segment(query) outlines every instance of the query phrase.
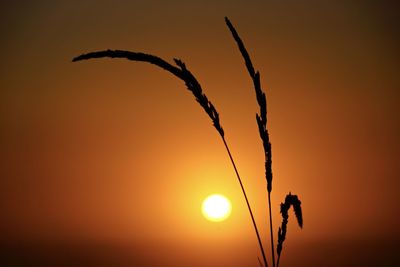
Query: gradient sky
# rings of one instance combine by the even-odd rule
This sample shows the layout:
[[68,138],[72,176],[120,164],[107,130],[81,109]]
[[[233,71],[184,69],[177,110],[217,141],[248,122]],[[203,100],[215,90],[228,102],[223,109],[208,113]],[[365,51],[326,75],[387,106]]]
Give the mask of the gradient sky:
[[[224,22],[224,16],[228,16],[236,27],[247,47],[267,93],[274,179],[272,197],[275,234],[280,223],[279,204],[289,191],[300,196],[303,205],[304,229],[299,230],[290,216],[288,233],[280,266],[394,266],[400,263],[396,254],[400,242],[398,192],[400,185],[400,107],[400,53],[399,6],[393,1],[324,1],[318,0],[208,1],[126,1],[61,1],[37,0],[0,2],[0,265],[53,266],[181,266],[218,267],[257,266],[258,247],[240,189],[222,143],[210,120],[181,81],[153,66],[143,63],[107,59],[70,63],[73,57],[85,52],[110,48],[153,53],[171,62],[174,57],[181,58],[203,86],[204,91],[216,107],[263,234],[268,258],[270,249],[267,237],[266,196],[262,147],[254,116],[258,110],[252,85],[238,50]],[[200,203],[210,193],[223,193],[233,201],[232,217],[221,223],[208,222],[201,216]]]

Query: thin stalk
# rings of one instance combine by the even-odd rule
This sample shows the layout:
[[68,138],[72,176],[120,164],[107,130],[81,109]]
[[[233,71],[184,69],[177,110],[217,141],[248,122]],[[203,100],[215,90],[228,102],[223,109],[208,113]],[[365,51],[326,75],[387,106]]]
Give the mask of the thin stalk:
[[263,143],[265,158],[265,171],[267,184],[268,200],[269,217],[270,225],[270,231],[272,262],[273,267],[275,267],[275,256],[273,234],[272,218],[271,205],[270,195],[272,190],[272,168],[271,145],[267,125],[267,101],[266,96],[261,87],[260,76],[259,72],[255,70],[250,57],[245,47],[243,42],[240,37],[235,28],[227,17],[225,17],[225,21],[240,51],[245,63],[246,67],[251,78],[253,82],[254,87],[256,94],[256,98],[260,108],[260,112],[256,115],[256,119],[259,130],[260,138],[262,139]]
[[271,192],[268,192],[268,203],[269,211],[270,229],[271,241],[272,257],[273,267],[275,267],[275,261],[274,244],[273,230],[272,219],[271,202],[271,196],[270,198]]
[[260,250],[261,250],[262,255],[265,266],[266,267],[268,267],[264,249],[262,243],[259,233],[254,216],[251,208],[243,185],[239,174],[229,148],[224,137],[222,135],[222,139],[229,156],[230,159],[235,171],[237,178],[242,190],[247,206],[249,212],[251,217],[254,228],[258,241]]
[[279,267],[280,259],[280,255],[278,255],[277,263],[277,267]]
[[184,81],[189,91],[191,91],[195,97],[197,102],[198,102],[211,119],[215,128],[218,132],[222,139],[234,169],[248,208],[256,234],[261,252],[262,254],[265,267],[269,267],[268,266],[264,250],[259,233],[243,184],[228,146],[224,137],[224,131],[220,123],[219,115],[214,106],[203,92],[201,86],[192,73],[188,70],[183,62],[177,59],[174,60],[177,67],[170,64],[164,60],[156,56],[148,54],[142,53],[118,50],[106,50],[102,51],[99,51],[87,53],[74,58],[73,62],[82,60],[86,60],[96,58],[110,57],[111,58],[124,58],[129,60],[146,62],[157,66],[169,72]]

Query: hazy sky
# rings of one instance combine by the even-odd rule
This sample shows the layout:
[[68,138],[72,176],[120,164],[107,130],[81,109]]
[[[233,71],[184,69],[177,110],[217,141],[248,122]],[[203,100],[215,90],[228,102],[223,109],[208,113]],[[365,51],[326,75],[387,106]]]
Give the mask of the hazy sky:
[[[298,230],[290,213],[288,234],[280,266],[394,266],[400,263],[395,254],[400,242],[398,192],[400,185],[400,96],[400,48],[399,6],[393,1],[324,1],[320,0],[206,1],[126,1],[53,1],[37,0],[0,2],[0,265],[77,266],[257,266],[257,243],[239,186],[222,143],[210,120],[181,81],[149,64],[106,59],[72,63],[71,59],[81,53],[111,48],[152,53],[172,62],[175,57],[182,59],[202,85],[204,91],[216,107],[259,223],[270,259],[262,144],[258,136],[255,114],[258,110],[252,85],[238,50],[224,22],[224,16],[229,16],[247,46],[267,94],[274,177],[272,197],[275,234],[280,223],[279,205],[289,191],[300,196],[303,206],[304,230]],[[231,218],[221,223],[206,222],[200,211],[201,201],[210,193],[223,193],[231,199],[233,206]]]

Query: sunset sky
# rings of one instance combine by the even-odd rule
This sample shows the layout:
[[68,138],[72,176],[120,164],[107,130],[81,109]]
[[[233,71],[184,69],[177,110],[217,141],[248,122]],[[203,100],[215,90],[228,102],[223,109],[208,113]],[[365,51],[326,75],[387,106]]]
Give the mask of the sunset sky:
[[[34,0],[28,1],[0,1],[0,266],[124,266],[228,267],[259,266],[257,242],[239,185],[222,142],[211,122],[182,81],[152,65],[119,59],[101,59],[71,63],[72,58],[86,52],[109,49],[120,49],[154,54],[172,63],[174,58],[181,58],[199,81],[205,93],[216,107],[261,231],[269,262],[272,267],[268,233],[264,154],[255,119],[258,108],[253,87],[240,54],[224,21],[225,16],[229,17],[245,43],[256,69],[260,71],[262,85],[267,94],[269,127],[272,149],[273,187],[272,196],[275,236],[280,222],[279,206],[288,192],[299,195],[303,206],[304,229],[300,230],[295,223],[292,210],[280,267],[399,266],[400,222],[398,194],[400,186],[400,34],[399,4],[390,0],[338,1],[308,0],[201,0],[94,1]],[[212,193],[221,193],[232,201],[232,215],[223,222],[208,222],[201,213],[201,202]]]

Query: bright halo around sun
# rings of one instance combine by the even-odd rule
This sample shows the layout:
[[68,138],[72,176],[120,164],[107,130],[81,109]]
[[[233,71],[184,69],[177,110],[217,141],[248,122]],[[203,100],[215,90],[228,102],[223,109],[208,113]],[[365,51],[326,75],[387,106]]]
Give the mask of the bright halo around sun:
[[202,212],[205,218],[211,221],[218,222],[222,221],[226,219],[230,216],[232,210],[230,201],[224,196],[219,194],[214,194],[209,196],[203,201],[202,206]]

